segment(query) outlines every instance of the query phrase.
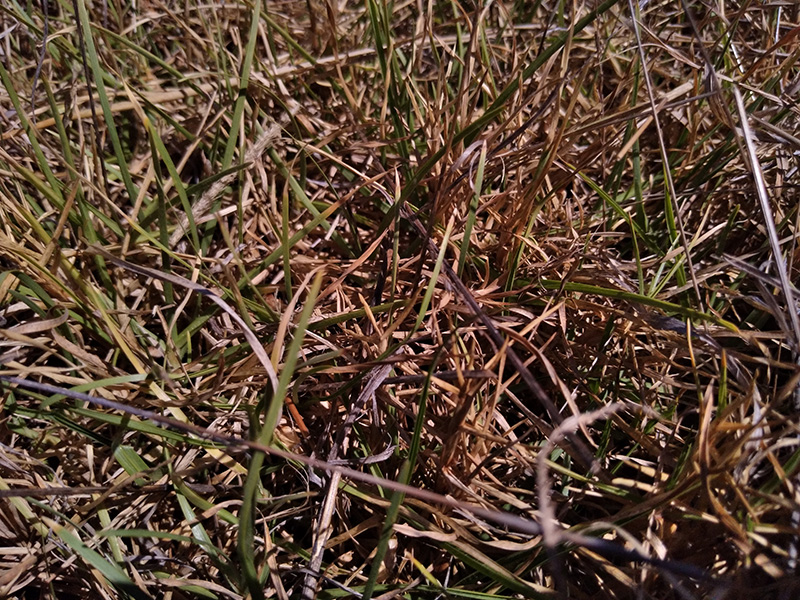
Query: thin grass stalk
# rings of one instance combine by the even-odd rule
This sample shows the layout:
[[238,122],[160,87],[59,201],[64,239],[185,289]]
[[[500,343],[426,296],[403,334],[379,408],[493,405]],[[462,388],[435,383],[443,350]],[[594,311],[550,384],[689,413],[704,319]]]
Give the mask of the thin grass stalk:
[[471,235],[475,225],[477,212],[483,187],[483,181],[486,158],[486,145],[482,144],[477,166],[475,180],[473,184],[473,191],[466,222],[464,229],[458,263],[457,273],[459,277],[463,277],[463,272],[469,252]]

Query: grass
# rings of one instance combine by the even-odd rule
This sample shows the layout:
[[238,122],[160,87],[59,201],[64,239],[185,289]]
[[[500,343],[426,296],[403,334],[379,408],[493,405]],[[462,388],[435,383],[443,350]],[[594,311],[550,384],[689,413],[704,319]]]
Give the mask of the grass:
[[800,484],[798,266],[798,8],[788,3],[598,2],[432,3],[228,2],[221,4],[9,0],[0,9],[0,504],[0,598],[110,598],[794,598],[799,592]]

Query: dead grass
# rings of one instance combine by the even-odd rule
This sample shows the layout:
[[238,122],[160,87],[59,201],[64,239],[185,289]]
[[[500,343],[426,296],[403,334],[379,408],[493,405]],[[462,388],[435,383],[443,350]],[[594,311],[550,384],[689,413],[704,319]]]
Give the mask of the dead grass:
[[0,7],[0,296],[4,390],[0,427],[0,597],[265,598],[508,598],[794,598],[798,593],[800,502],[797,281],[800,12],[792,3],[606,2],[429,3],[227,2],[223,4],[47,2],[26,8],[12,0]]

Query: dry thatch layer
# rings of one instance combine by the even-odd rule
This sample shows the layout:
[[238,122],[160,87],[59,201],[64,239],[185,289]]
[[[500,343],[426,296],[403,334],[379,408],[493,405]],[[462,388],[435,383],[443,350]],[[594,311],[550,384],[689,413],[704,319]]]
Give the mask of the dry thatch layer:
[[787,2],[427,2],[97,2],[48,0],[25,7],[12,0],[0,8],[0,354],[4,381],[0,419],[0,597],[375,598],[792,598],[799,595],[800,449],[798,374],[798,221],[800,8]]

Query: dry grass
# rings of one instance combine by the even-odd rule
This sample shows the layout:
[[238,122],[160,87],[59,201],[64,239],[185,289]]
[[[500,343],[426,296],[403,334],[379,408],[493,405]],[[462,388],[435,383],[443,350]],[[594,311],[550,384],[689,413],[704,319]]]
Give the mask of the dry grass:
[[105,598],[507,598],[793,598],[799,594],[800,502],[797,280],[800,12],[794,3],[606,2],[424,3],[347,2],[104,3],[11,0],[0,7],[0,293],[3,394],[0,427],[0,597]]

